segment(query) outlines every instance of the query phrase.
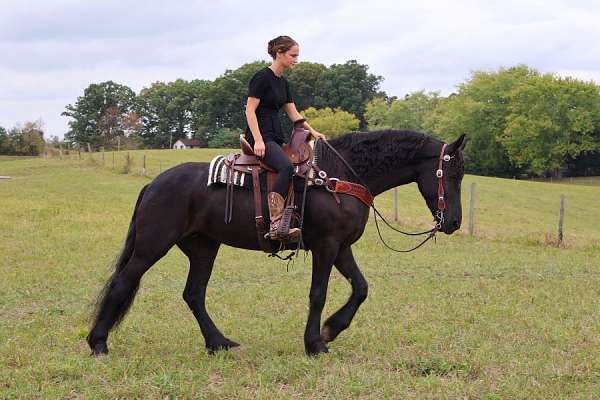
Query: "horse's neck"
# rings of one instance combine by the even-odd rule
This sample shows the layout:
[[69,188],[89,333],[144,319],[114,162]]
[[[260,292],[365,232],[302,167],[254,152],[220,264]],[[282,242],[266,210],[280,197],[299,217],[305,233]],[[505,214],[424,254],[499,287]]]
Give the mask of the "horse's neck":
[[329,176],[354,182],[366,184],[371,193],[376,196],[392,188],[410,183],[415,182],[418,174],[416,160],[408,161],[401,166],[392,168],[374,168],[368,171],[361,170],[361,168],[353,163],[352,150],[345,147],[345,149],[337,149],[338,152],[359,175],[361,179],[357,179],[351,171],[341,162],[335,156],[335,161],[331,163],[332,155],[328,154],[328,160],[326,168]]
[[414,165],[408,165],[394,170],[390,170],[378,176],[367,178],[365,181],[374,196],[396,187],[411,183],[416,181],[417,175]]

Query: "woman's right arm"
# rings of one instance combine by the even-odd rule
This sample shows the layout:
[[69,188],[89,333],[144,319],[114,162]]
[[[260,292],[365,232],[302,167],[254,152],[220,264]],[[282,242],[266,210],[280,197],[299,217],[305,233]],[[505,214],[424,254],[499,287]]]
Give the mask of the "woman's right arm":
[[254,147],[254,153],[259,157],[264,157],[265,153],[265,145],[260,131],[256,114],[256,110],[260,102],[260,99],[255,97],[248,97],[247,101],[246,110],[246,117],[248,125],[250,129],[255,142]]

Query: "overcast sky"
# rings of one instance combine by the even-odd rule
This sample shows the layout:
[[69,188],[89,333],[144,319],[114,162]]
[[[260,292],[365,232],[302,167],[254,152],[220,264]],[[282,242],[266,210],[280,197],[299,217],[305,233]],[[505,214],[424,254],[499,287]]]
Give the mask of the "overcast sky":
[[42,119],[47,138],[54,134],[60,137],[68,130],[68,118],[60,116],[66,105],[74,103],[88,85],[109,80],[131,87],[137,93],[157,80],[166,82],[178,79],[215,79],[227,69],[235,69],[247,62],[270,59],[265,48],[269,40],[281,34],[291,35],[300,45],[300,60],[332,65],[353,59],[370,66],[370,72],[385,77],[381,87],[390,95],[400,96],[421,89],[449,94],[475,70],[495,70],[523,63],[538,70],[600,83],[600,1],[557,0],[483,1],[456,0],[452,1],[353,0],[347,1],[218,1],[81,0],[0,0],[0,125],[8,129],[20,122]]

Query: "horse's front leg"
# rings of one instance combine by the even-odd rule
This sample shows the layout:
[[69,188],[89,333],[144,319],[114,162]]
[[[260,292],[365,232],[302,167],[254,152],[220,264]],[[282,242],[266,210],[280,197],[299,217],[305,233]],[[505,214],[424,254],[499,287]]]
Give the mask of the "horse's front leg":
[[180,248],[188,257],[190,261],[190,267],[187,282],[184,290],[183,297],[196,318],[205,340],[207,350],[211,354],[219,350],[227,350],[231,348],[239,346],[239,344],[225,337],[213,322],[206,309],[205,302],[207,286],[212,272],[214,261],[217,255],[220,243],[200,235],[196,235],[185,238],[177,244]]
[[312,276],[311,286],[309,298],[310,302],[309,313],[304,338],[305,346],[305,350],[308,355],[316,355],[329,352],[320,332],[320,324],[322,311],[325,303],[329,279],[333,263],[337,255],[338,249],[337,244],[330,243],[322,243],[322,245],[312,250],[313,255]]
[[368,291],[368,285],[364,277],[358,267],[353,256],[350,246],[340,249],[334,264],[339,271],[350,283],[352,287],[352,292],[346,304],[337,311],[324,323],[322,331],[322,337],[326,343],[332,341],[344,330],[349,327],[352,320],[358,309],[367,297]]

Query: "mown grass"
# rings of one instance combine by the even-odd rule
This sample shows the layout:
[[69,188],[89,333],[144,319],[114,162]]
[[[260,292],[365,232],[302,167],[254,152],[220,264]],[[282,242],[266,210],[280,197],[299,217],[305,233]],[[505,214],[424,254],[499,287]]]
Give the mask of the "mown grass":
[[[307,311],[311,264],[301,256],[287,272],[284,264],[259,253],[222,247],[208,291],[207,306],[217,325],[242,348],[209,357],[193,316],[181,298],[187,272],[187,259],[175,248],[146,274],[131,312],[109,339],[110,356],[92,359],[84,339],[88,331],[91,308],[97,292],[110,273],[108,267],[121,248],[138,191],[150,178],[138,174],[139,154],[134,151],[134,174],[125,175],[87,159],[0,159],[0,175],[10,175],[13,179],[0,181],[0,255],[0,398],[527,398],[596,398],[600,396],[600,210],[595,205],[598,187],[537,183],[466,176],[463,185],[466,197],[471,181],[477,184],[476,237],[466,235],[440,236],[437,242],[405,256],[390,253],[379,243],[372,222],[353,251],[370,285],[369,296],[349,329],[330,345],[331,353],[318,358],[305,357],[302,338]],[[153,176],[162,168],[189,160],[208,160],[218,151],[147,151],[147,174]],[[401,224],[416,228],[428,225],[430,218],[413,186],[400,189]],[[349,284],[337,273],[333,273],[324,317],[343,304],[349,293]],[[567,197],[565,228],[566,248],[546,246],[547,235],[555,235],[560,193]],[[375,201],[386,214],[391,216],[392,195],[386,192]],[[412,243],[386,232],[396,246],[406,246]]]

